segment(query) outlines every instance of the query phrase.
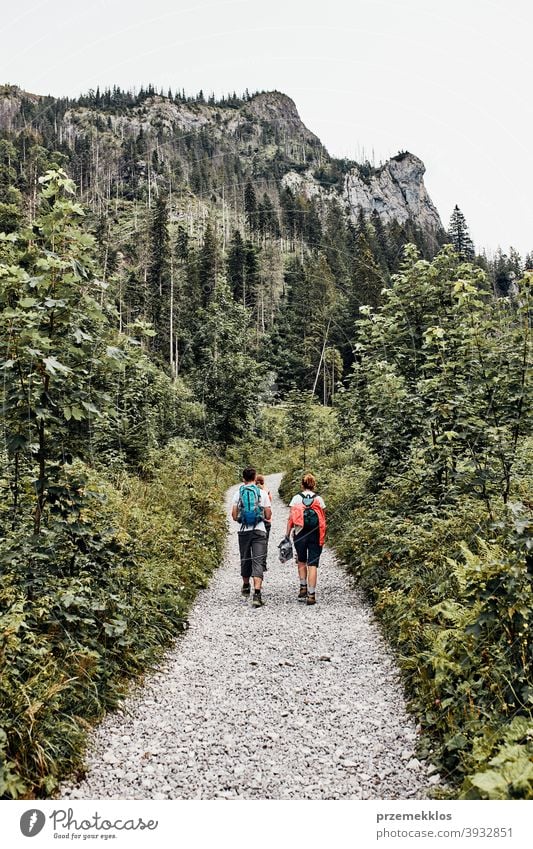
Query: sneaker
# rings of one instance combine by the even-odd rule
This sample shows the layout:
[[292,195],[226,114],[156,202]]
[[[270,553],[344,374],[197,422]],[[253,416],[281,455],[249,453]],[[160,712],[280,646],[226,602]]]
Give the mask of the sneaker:
[[297,597],[299,601],[305,601],[307,597],[307,585],[302,585],[304,586],[300,586],[298,597]]
[[241,594],[244,596],[249,596],[251,591],[250,584],[251,583],[243,583],[241,590]]
[[254,593],[254,595],[252,601],[252,606],[256,608],[258,608],[262,606],[266,603],[262,600],[261,594]]
[[306,601],[307,605],[312,605],[316,604],[316,598],[314,593],[310,594],[307,594],[307,598]]

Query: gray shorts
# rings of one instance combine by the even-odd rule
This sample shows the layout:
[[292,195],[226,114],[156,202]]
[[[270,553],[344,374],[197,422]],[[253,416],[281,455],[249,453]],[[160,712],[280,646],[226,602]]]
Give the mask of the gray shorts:
[[241,577],[248,579],[251,577],[263,578],[263,573],[266,565],[267,547],[267,534],[263,531],[255,530],[238,532],[241,566]]

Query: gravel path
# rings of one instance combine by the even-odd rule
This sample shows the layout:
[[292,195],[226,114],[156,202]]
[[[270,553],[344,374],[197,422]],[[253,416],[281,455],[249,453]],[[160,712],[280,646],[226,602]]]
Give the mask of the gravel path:
[[[78,799],[200,799],[223,798],[268,799],[391,799],[424,798],[426,785],[439,782],[414,756],[415,726],[406,711],[396,668],[369,609],[329,550],[324,550],[319,571],[316,606],[310,608],[296,601],[298,582],[294,564],[279,564],[276,545],[284,534],[287,508],[275,493],[273,500],[273,528],[263,595],[265,607],[253,610],[249,599],[241,597],[236,523],[231,524],[225,561],[191,610],[189,630],[179,639],[157,671],[146,678],[115,714],[110,714],[90,736],[86,778],[77,786],[63,784],[60,797]],[[270,476],[266,482],[276,494],[281,475]],[[228,511],[233,489],[227,494]]]

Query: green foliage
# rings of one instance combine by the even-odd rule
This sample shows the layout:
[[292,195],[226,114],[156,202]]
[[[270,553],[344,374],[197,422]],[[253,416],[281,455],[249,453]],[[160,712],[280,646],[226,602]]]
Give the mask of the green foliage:
[[[462,263],[448,247],[431,263],[420,260],[414,248],[408,248],[401,273],[395,277],[381,307],[360,320],[354,376],[348,389],[337,396],[332,443],[320,457],[313,448],[308,459],[328,507],[329,535],[343,561],[374,603],[375,611],[396,653],[412,709],[416,712],[423,734],[421,755],[431,757],[453,792],[465,798],[533,798],[531,727],[533,719],[533,596],[531,488],[531,400],[528,370],[530,343],[529,305],[530,275],[518,284],[517,300],[503,301],[491,298],[481,269]],[[289,467],[282,489],[287,496],[297,484],[302,471],[298,457]]]
[[45,565],[30,601],[27,594],[27,575],[24,565],[30,543],[21,533],[4,541],[0,548],[3,578],[0,594],[0,655],[2,659],[0,698],[0,794],[5,798],[51,795],[62,776],[79,765],[87,728],[107,710],[116,707],[126,691],[128,680],[154,663],[171,640],[186,627],[186,613],[199,587],[203,587],[221,557],[226,521],[217,505],[228,482],[228,469],[185,442],[177,442],[146,463],[144,480],[123,472],[114,486],[88,468],[77,471],[86,478],[89,497],[79,511],[78,522],[83,528],[83,551],[61,528],[42,531],[39,552]]
[[[330,510],[330,532],[349,568],[367,589],[394,645],[433,757],[469,796],[528,795],[528,739],[513,722],[530,716],[531,469],[529,356],[531,279],[515,251],[470,265],[461,261],[472,253],[464,220],[459,222],[456,247],[427,262],[442,234],[423,234],[411,221],[383,225],[377,213],[354,226],[339,203],[283,186],[285,173],[313,171],[323,186],[337,187],[354,163],[330,160],[320,145],[253,113],[249,94],[207,101],[217,108],[217,129],[178,134],[159,115],[162,98],[150,85],[137,93],[97,90],[74,102],[45,98],[38,103],[7,87],[3,95],[19,100],[11,131],[0,139],[0,322],[3,410],[0,564],[7,577],[0,596],[0,652],[7,658],[5,700],[0,702],[0,777],[6,797],[51,793],[62,770],[77,762],[86,722],[117,702],[126,678],[144,668],[180,627],[196,587],[204,583],[223,536],[215,508],[228,467],[235,474],[251,461],[264,472],[288,468],[285,487],[297,486],[303,470],[316,472]],[[205,97],[169,93],[169,99],[198,114],[206,109]],[[191,446],[200,436],[225,457],[224,467]],[[76,130],[72,148],[58,141],[66,109]],[[76,177],[93,214],[86,215],[62,166]],[[374,171],[367,162],[358,169],[367,183]],[[265,407],[274,391],[281,403],[275,410]]]
[[93,373],[107,357],[103,336],[106,319],[97,299],[102,286],[91,273],[91,237],[84,233],[79,222],[84,210],[72,199],[75,187],[63,171],[50,171],[41,179],[43,211],[32,229],[3,239],[13,246],[0,266],[1,342],[0,352],[3,383],[4,434],[8,460],[13,466],[13,518],[16,522],[19,505],[20,470],[23,465],[34,471],[34,532],[39,534],[45,506],[54,511],[65,509],[71,496],[65,482],[64,465],[81,452],[81,442],[74,437],[72,423],[84,422],[100,415],[108,400],[106,393],[96,391],[92,381]]
[[294,448],[287,435],[287,410],[283,404],[273,407],[262,404],[256,406],[256,413],[249,429],[244,436],[225,449],[224,460],[234,471],[234,479],[240,479],[242,471],[246,466],[254,466],[260,474],[274,474],[286,468],[294,454]]
[[463,260],[470,261],[474,259],[475,255],[474,245],[470,236],[465,217],[457,205],[456,205],[451,215],[448,234],[451,243],[455,251]]
[[444,249],[432,263],[419,260],[414,248],[407,250],[402,273],[395,277],[382,308],[359,323],[358,361],[354,371],[353,390],[345,395],[345,417],[352,415],[366,427],[374,450],[379,454],[385,471],[401,463],[423,462],[432,473],[424,477],[430,494],[437,500],[445,494],[476,491],[486,504],[488,515],[493,516],[495,499],[509,500],[512,470],[520,435],[530,427],[531,387],[526,379],[530,341],[529,311],[531,280],[529,274],[523,279],[516,302],[491,299],[484,287],[485,277],[479,269],[460,263],[452,250]]
[[[119,329],[121,318],[95,274],[94,241],[81,227],[83,209],[73,198],[74,186],[61,170],[53,170],[43,177],[39,215],[31,227],[0,235],[0,306],[3,425],[2,472],[0,478],[0,569],[3,578],[0,593],[0,795],[7,798],[51,795],[61,776],[79,763],[87,726],[117,704],[131,678],[147,668],[185,625],[188,606],[218,561],[224,540],[225,523],[217,506],[227,482],[227,469],[182,438],[194,436],[204,412],[185,384],[160,370],[145,350],[155,331],[140,318]],[[165,446],[179,434],[182,440]]]
[[256,349],[256,342],[248,325],[248,314],[245,308],[233,301],[227,285],[221,281],[216,288],[211,302],[204,313],[201,332],[202,344],[199,350],[199,360],[194,379],[194,385],[197,396],[203,403],[205,414],[203,425],[205,434],[209,441],[218,441],[226,445],[244,435],[253,425],[256,409],[264,394],[267,378],[253,355]]
[[489,729],[476,742],[474,753],[477,763],[485,768],[468,777],[460,798],[473,799],[533,799],[533,735],[531,722],[523,717],[515,717],[509,724],[498,730]]

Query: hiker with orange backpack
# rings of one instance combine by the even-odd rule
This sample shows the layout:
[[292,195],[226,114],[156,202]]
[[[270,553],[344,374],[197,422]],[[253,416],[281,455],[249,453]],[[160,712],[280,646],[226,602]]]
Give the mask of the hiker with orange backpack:
[[[272,496],[265,483],[265,477],[261,474],[256,474],[256,483],[261,490],[267,493],[269,500],[272,505]],[[265,517],[264,521],[267,537],[267,549],[272,524],[272,520],[267,520]]]
[[289,540],[291,532],[294,528],[293,540],[296,552],[300,585],[298,597],[298,601],[306,601],[307,605],[314,605],[316,601],[316,589],[319,560],[325,540],[326,528],[325,504],[322,498],[315,492],[316,486],[316,478],[310,473],[303,475],[302,482],[302,491],[293,497],[289,505],[290,509],[286,532],[286,536]]

